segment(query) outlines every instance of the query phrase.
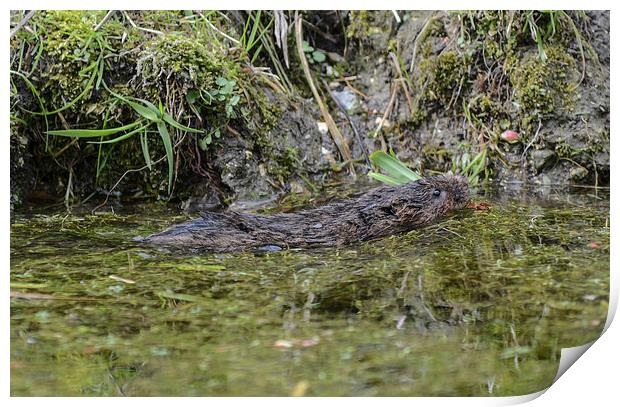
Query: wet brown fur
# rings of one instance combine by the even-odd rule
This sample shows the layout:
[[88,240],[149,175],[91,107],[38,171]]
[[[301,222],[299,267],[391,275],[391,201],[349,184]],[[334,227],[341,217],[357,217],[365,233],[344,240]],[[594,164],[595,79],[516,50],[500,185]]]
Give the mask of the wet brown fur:
[[218,252],[240,251],[272,246],[284,248],[318,246],[341,246],[409,231],[435,222],[452,210],[463,208],[468,200],[468,185],[465,178],[458,176],[438,176],[426,178],[401,186],[385,186],[374,189],[359,197],[330,203],[324,206],[292,213],[269,215],[256,215],[233,212],[219,213],[206,212],[202,217],[174,226],[163,232],[149,236],[144,241],[150,244]]

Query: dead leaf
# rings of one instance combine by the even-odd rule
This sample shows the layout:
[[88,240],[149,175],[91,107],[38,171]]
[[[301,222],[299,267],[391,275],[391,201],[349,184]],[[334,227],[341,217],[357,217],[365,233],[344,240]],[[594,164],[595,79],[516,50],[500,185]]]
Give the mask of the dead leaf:
[[129,284],[135,284],[135,281],[128,279],[123,278],[115,275],[110,275],[109,278],[110,278],[117,281],[123,282]]
[[468,209],[481,210],[489,210],[491,209],[491,205],[489,203],[485,202],[481,202],[477,203],[473,201],[471,201],[467,204],[466,208]]

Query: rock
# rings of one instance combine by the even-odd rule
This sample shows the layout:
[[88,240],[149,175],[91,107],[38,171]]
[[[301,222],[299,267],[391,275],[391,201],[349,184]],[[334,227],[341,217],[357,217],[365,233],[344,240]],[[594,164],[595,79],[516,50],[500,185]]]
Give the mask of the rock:
[[607,167],[607,169],[610,165],[610,157],[609,152],[605,151],[597,153],[594,157],[594,160],[597,166],[602,167]]
[[570,172],[570,178],[574,181],[578,181],[584,179],[588,174],[588,170],[585,168],[580,166],[573,168]]
[[350,112],[356,108],[359,104],[357,95],[352,91],[348,88],[344,87],[341,91],[333,91],[332,94],[337,101],[347,112]]
[[339,54],[335,52],[327,52],[327,57],[334,63],[340,63],[345,61],[344,57]]
[[555,152],[551,150],[544,149],[542,150],[536,150],[531,153],[531,159],[535,169],[539,173],[547,167],[551,163],[555,156]]

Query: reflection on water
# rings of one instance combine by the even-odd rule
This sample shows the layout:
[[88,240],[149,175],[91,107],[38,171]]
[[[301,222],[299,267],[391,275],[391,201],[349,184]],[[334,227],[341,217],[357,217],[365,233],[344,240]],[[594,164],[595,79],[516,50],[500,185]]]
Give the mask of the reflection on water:
[[488,196],[491,211],[466,210],[439,224],[405,235],[340,249],[294,250],[277,253],[213,255],[171,252],[136,246],[131,237],[152,233],[187,218],[161,208],[135,207],[125,215],[14,214],[11,229],[11,395],[521,395],[546,388],[556,374],[561,347],[576,346],[597,338],[606,320],[609,286],[609,223],[608,196],[556,194],[545,198]]

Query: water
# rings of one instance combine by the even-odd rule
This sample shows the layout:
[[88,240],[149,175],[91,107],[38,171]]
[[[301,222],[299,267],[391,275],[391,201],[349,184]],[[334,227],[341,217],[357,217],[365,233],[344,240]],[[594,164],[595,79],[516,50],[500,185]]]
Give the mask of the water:
[[342,249],[292,250],[277,253],[208,255],[169,252],[137,246],[131,238],[160,230],[187,217],[160,206],[135,206],[116,214],[42,214],[35,211],[13,215],[11,229],[11,395],[115,395],[142,396],[307,395],[311,396],[522,395],[548,387],[557,371],[561,349],[597,339],[606,321],[609,287],[609,201],[606,195],[521,193],[510,196],[504,190],[502,198],[487,196],[491,211],[466,210],[427,229]]

